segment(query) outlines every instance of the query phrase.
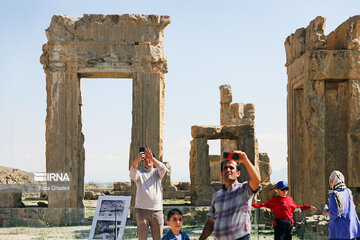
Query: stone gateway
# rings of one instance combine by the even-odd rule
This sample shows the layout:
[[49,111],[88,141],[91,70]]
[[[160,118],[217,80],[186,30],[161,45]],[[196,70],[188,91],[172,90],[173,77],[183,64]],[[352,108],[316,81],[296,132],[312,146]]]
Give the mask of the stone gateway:
[[[63,15],[57,15],[53,16],[50,26],[46,31],[48,42],[43,47],[43,53],[40,59],[46,74],[47,106],[46,127],[46,172],[66,172],[71,174],[70,189],[69,194],[49,192],[49,211],[53,211],[54,219],[50,220],[49,224],[73,224],[81,221],[84,216],[84,163],[85,159],[84,138],[82,131],[82,111],[81,78],[129,78],[133,80],[132,119],[132,129],[129,162],[129,167],[140,146],[150,146],[158,159],[162,162],[163,148],[163,131],[164,111],[165,79],[164,75],[167,71],[167,62],[163,46],[164,29],[170,22],[170,17],[166,16],[125,14],[126,15],[85,15],[81,19]],[[134,188],[131,193],[134,197]]]

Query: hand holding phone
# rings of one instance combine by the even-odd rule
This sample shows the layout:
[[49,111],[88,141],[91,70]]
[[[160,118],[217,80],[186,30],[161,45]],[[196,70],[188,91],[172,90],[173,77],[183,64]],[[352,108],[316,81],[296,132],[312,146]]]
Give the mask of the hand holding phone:
[[139,150],[139,154],[141,159],[139,160],[144,160],[145,156],[145,147],[140,147]]
[[234,152],[224,152],[223,155],[224,160],[239,160],[239,154]]

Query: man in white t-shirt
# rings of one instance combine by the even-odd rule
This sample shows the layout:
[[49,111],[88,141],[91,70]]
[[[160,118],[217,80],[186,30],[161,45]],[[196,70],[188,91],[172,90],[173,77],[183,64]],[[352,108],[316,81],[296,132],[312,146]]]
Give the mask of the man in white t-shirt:
[[[144,152],[140,152],[133,162],[130,169],[130,179],[135,182],[137,186],[135,204],[137,225],[138,237],[139,240],[143,240],[147,239],[149,226],[150,226],[153,240],[160,240],[162,236],[163,228],[163,191],[161,181],[167,170],[166,166],[161,162],[155,159],[150,148],[146,147]],[[138,164],[142,159],[144,163],[144,169],[137,169]],[[156,168],[153,167],[155,164]]]

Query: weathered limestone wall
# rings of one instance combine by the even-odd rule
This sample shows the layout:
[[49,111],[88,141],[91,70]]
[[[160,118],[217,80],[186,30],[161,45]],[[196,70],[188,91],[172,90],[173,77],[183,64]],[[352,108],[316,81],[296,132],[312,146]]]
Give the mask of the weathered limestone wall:
[[209,146],[207,143],[207,138],[203,137],[195,138],[191,141],[190,158],[189,164],[191,185],[190,188],[190,197],[192,205],[201,206],[205,206],[211,204],[212,195],[213,191],[211,188],[210,173],[210,166],[208,157],[209,155]]
[[261,179],[262,184],[263,183],[266,182],[270,182],[270,178],[272,171],[271,164],[270,166],[270,161],[269,157],[267,153],[259,153],[259,157],[258,166]]
[[319,17],[310,22],[309,27],[299,29],[288,37],[285,42],[287,62],[286,64],[288,76],[288,95],[287,99],[288,113],[288,176],[291,194],[298,204],[306,203],[320,207],[327,202],[328,192],[328,176],[334,170],[340,170],[345,176],[347,186],[353,190],[355,202],[359,203],[360,178],[358,172],[360,165],[360,80],[360,64],[358,60],[360,56],[360,15],[350,18],[327,36],[324,35],[325,18]]
[[[246,124],[254,126],[255,113],[254,104],[232,103],[232,92],[230,84],[226,84],[219,87],[220,91],[220,126],[231,125],[235,125]],[[231,152],[237,149],[238,151],[236,141],[225,139],[221,139],[221,157],[223,154],[223,152]]]
[[[49,208],[64,208],[83,209],[84,185],[84,168],[85,152],[83,144],[85,139],[82,130],[82,111],[81,78],[131,78],[133,82],[132,136],[131,140],[129,165],[130,165],[140,146],[150,146],[158,159],[162,160],[165,79],[164,75],[167,71],[167,63],[162,41],[165,27],[170,23],[170,18],[166,16],[124,14],[126,15],[85,15],[81,19],[63,15],[57,15],[53,16],[50,26],[46,31],[48,42],[43,47],[43,53],[40,60],[46,73],[47,91],[46,148],[46,172],[67,172],[71,174],[71,190],[69,194],[49,192]],[[72,218],[71,214],[66,214],[64,210],[64,216],[59,216],[59,219]]]
[[210,171],[210,179],[212,183],[212,181],[216,181],[220,182],[221,180],[220,167],[221,169],[221,159],[220,155],[209,155]]
[[0,208],[15,208],[20,207],[24,205],[22,201],[22,194],[21,189],[19,192],[19,189],[6,189],[8,190],[4,190],[0,191]]
[[[190,189],[191,203],[197,206],[210,205],[214,193],[217,190],[211,186],[209,151],[209,147],[207,143],[208,139],[226,139],[235,140],[238,148],[246,152],[251,162],[258,168],[256,160],[255,162],[256,150],[255,146],[256,140],[254,134],[254,127],[251,125],[244,124],[240,125],[220,126],[191,126],[191,134],[193,138],[191,142],[190,157],[189,165],[191,184]],[[249,176],[245,167],[241,164],[241,174],[239,178],[241,182],[249,179]],[[214,172],[218,171],[220,175],[220,166],[214,169]]]
[[[245,152],[250,160],[259,171],[263,183],[270,183],[271,168],[270,164],[270,160],[266,152],[259,155],[258,148],[258,143],[255,134],[254,126],[255,112],[254,105],[250,104],[232,103],[232,95],[231,86],[226,84],[219,87],[220,91],[220,126],[192,126],[191,130],[191,134],[194,139],[191,141],[190,160],[190,173],[191,185],[190,192],[192,205],[210,205],[213,194],[220,188],[221,174],[221,163],[223,152],[231,152],[235,150],[241,150]],[[221,139],[221,155],[213,155],[209,156],[209,147],[207,143],[209,139]],[[238,180],[241,182],[249,180],[249,176],[245,167],[241,164],[241,174]]]

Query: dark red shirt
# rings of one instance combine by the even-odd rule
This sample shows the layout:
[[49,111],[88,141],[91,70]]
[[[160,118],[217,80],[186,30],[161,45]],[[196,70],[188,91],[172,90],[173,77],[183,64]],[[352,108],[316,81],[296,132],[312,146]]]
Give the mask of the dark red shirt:
[[[306,211],[304,210],[310,209],[311,205],[303,205],[297,206],[293,199],[289,196],[284,197],[278,196],[275,197],[271,198],[268,202],[264,203],[253,203],[252,206],[256,208],[264,207],[268,208],[273,211],[275,217],[281,220],[293,221],[292,222],[292,226],[294,225],[293,216],[294,211],[298,208],[302,211]],[[277,225],[275,219],[274,222],[274,226],[276,226]]]

